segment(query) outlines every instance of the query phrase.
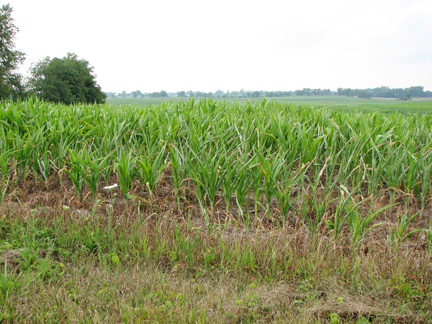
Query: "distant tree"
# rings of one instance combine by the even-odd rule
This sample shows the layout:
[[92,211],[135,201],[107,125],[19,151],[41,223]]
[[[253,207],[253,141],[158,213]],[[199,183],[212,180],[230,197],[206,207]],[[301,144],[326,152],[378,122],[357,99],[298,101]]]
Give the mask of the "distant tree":
[[206,98],[211,97],[211,93],[208,93],[200,91],[197,91],[194,93],[195,97],[204,98]]
[[177,91],[177,96],[180,97],[186,97],[186,92],[184,91],[179,91],[178,93]]
[[259,98],[261,95],[260,91],[254,91],[251,96],[254,98]]
[[411,88],[406,89],[410,97],[423,97],[424,95],[424,87],[422,86],[415,86],[413,87],[409,87]]
[[265,94],[266,96],[272,98],[270,97],[275,97],[275,95],[273,91],[267,91]]
[[217,90],[215,93],[216,96],[221,97],[225,94],[224,93],[222,90]]
[[133,98],[141,97],[142,95],[141,91],[139,90],[135,90],[137,91],[134,91],[131,93]]
[[76,54],[67,53],[69,54],[62,59],[58,58],[51,59],[48,57],[40,61],[32,67],[31,72],[32,76],[29,82],[29,86],[33,93],[38,96],[47,101],[54,102],[61,102],[66,104],[83,103],[105,103],[106,96],[101,90],[100,86],[96,83],[95,76],[92,74],[93,70],[88,61],[78,58]]
[[345,95],[348,96],[353,96],[355,95],[355,91],[350,88],[346,88],[348,89],[345,89]]
[[405,95],[400,97],[398,100],[399,100],[409,101],[407,100],[411,101],[412,100],[410,95],[408,94]]
[[360,98],[369,99],[371,98],[367,91],[365,90],[363,90],[359,92],[358,97]]
[[105,95],[109,98],[115,98],[115,96],[116,96],[114,92],[105,92]]
[[168,97],[168,93],[165,91],[161,91],[159,92],[154,92],[149,94],[150,97]]
[[22,76],[15,72],[19,64],[23,62],[25,58],[25,54],[17,50],[14,50],[15,45],[14,41],[16,34],[19,30],[13,22],[12,15],[13,10],[8,3],[0,8],[0,85],[0,99],[5,99],[18,96],[24,94],[24,88],[22,84]]

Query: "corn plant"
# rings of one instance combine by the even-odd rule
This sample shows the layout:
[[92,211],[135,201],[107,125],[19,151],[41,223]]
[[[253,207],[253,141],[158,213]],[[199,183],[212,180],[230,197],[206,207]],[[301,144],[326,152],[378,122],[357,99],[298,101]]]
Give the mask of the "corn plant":
[[[142,156],[136,159],[137,165],[137,174],[145,190],[149,190],[150,198],[164,170],[168,164],[166,161],[166,144],[161,147],[155,147],[151,150],[144,151]],[[156,151],[159,150],[159,152]]]
[[[230,201],[233,196],[236,189],[236,173],[238,169],[238,165],[243,160],[239,159],[234,159],[232,160],[227,158],[225,161],[225,166],[223,174],[221,175],[222,179],[221,184],[222,195],[223,195],[225,201],[226,213],[229,214],[230,210]],[[252,162],[251,160],[247,163],[249,164]]]
[[170,159],[169,164],[171,167],[171,176],[174,192],[175,198],[176,196],[177,206],[178,210],[180,210],[180,188],[182,180],[182,162],[177,148],[170,144],[169,149],[169,155]]
[[5,199],[9,184],[10,180],[8,177],[6,180],[3,180],[3,178],[0,182],[0,206],[3,203],[4,199]]
[[408,213],[406,211],[400,219],[398,224],[394,226],[390,226],[389,231],[389,236],[392,242],[398,247],[403,243],[411,236],[416,233],[423,230],[420,228],[415,229],[411,230],[407,230],[410,224],[419,214],[420,213],[416,213],[410,217],[408,217]]
[[[259,102],[222,102],[211,100],[191,100],[148,107],[96,105],[56,105],[32,99],[27,102],[0,104],[0,173],[3,182],[9,178],[9,186],[31,174],[46,180],[60,169],[69,175],[80,199],[84,184],[95,196],[102,175],[107,186],[113,178],[119,183],[123,194],[127,197],[136,179],[145,191],[157,192],[160,177],[166,166],[170,166],[172,188],[177,200],[177,208],[181,208],[181,199],[187,200],[186,189],[196,196],[203,213],[216,209],[219,196],[225,203],[224,208],[229,215],[236,203],[239,218],[249,222],[249,209],[254,204],[256,216],[260,207],[264,211],[262,218],[278,216],[283,224],[290,213],[303,218],[304,222],[314,233],[325,223],[336,239],[346,226],[353,237],[353,245],[357,245],[368,232],[377,216],[366,202],[390,193],[391,199],[401,205],[418,204],[423,210],[430,200],[432,185],[432,117],[428,115],[365,113],[350,113],[324,108],[279,104],[266,100]],[[406,240],[411,217],[407,216],[399,221],[392,233],[402,241]],[[401,194],[410,199],[399,200]]]
[[105,156],[98,156],[99,151],[96,151],[89,153],[88,149],[83,150],[83,151],[83,161],[82,161],[87,168],[85,175],[85,181],[87,184],[94,197],[98,191],[98,187],[99,181],[103,172],[106,167],[106,163],[113,153],[113,151]]
[[13,159],[12,159],[14,152],[11,150],[7,151],[3,151],[0,155],[0,181],[1,181],[7,178],[13,169],[16,163],[13,163]]
[[132,151],[130,148],[125,154],[125,149],[121,149],[117,158],[116,168],[120,185],[120,188],[124,196],[127,197],[128,194],[133,182],[135,173],[136,158],[132,156]]
[[430,219],[428,228],[424,230],[426,235],[426,248],[429,254],[431,252],[432,242],[432,216]]
[[364,201],[356,202],[355,203],[354,194],[358,191],[359,185],[350,192],[348,188],[341,183],[339,196],[337,200],[337,204],[333,217],[325,221],[330,231],[332,231],[334,240],[338,237],[341,232],[344,225],[347,221],[348,217],[353,209],[357,208]]
[[40,172],[44,179],[46,184],[48,183],[48,179],[50,175],[51,171],[51,165],[49,157],[49,152],[45,149],[33,158],[37,164],[39,172]]
[[[14,149],[15,154],[14,159],[19,162],[19,166],[22,172],[21,175],[24,175],[31,160],[33,143],[32,142],[32,138],[31,133],[19,134],[21,133],[16,133],[8,136],[13,136],[15,140],[15,151]],[[9,131],[11,133],[14,131]]]
[[280,179],[284,166],[286,165],[285,160],[285,156],[284,152],[280,151],[273,156],[265,157],[263,152],[257,151],[257,160],[259,161],[259,165],[262,170],[263,176],[263,181],[262,185],[266,200],[267,205],[269,206],[273,197],[276,195],[276,188],[278,179]]
[[300,181],[304,176],[308,169],[306,168],[297,174],[290,172],[280,181],[275,181],[275,196],[279,204],[280,209],[281,213],[281,217],[282,225],[284,225],[286,221],[286,217],[291,209],[292,210],[299,214],[298,210],[295,206],[295,201],[299,198],[293,198],[293,194],[294,190],[299,188]]
[[193,181],[195,190],[197,193],[197,197],[204,208],[206,205],[206,201],[208,200],[210,206],[210,210],[213,210],[216,196],[217,193],[222,184],[223,180],[222,174],[226,163],[226,152],[222,147],[218,147],[218,143],[215,143],[207,149],[205,147],[197,151],[191,149],[189,159],[187,160],[186,167],[188,173]]
[[74,185],[79,201],[81,201],[82,196],[81,196],[87,171],[86,166],[82,157],[82,152],[74,152],[69,149],[70,163],[70,169],[64,168],[63,170],[68,174]]
[[311,186],[309,192],[303,189],[304,204],[305,202],[308,206],[308,213],[304,214],[303,218],[309,226],[311,230],[312,234],[316,234],[321,227],[325,219],[324,218],[327,212],[328,205],[332,203],[336,199],[331,199],[332,191],[333,187],[327,188],[319,186],[316,184]]
[[[251,175],[253,168],[257,165],[250,165],[250,167],[248,162],[245,166],[238,166],[235,178],[235,197],[238,209],[238,213],[243,220],[247,223],[249,223],[249,213],[247,204],[247,200],[248,196],[253,184],[251,180]],[[245,209],[245,213],[243,212],[243,208]]]
[[372,206],[366,213],[366,215],[362,212],[359,211],[359,204],[351,205],[347,217],[348,224],[351,236],[352,243],[354,250],[358,247],[360,243],[368,233],[370,231],[375,227],[383,225],[383,223],[379,223],[369,226],[372,221],[383,212],[388,209],[394,207],[394,204],[385,206],[381,208],[374,212]]

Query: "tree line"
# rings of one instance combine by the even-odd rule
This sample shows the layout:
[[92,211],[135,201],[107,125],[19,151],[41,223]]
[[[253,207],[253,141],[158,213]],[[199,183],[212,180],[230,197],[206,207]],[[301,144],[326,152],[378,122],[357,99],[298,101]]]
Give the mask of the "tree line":
[[357,96],[362,98],[379,97],[388,98],[392,98],[409,99],[413,97],[432,97],[432,91],[424,91],[424,86],[415,86],[403,89],[404,88],[391,88],[384,86],[381,87],[364,89],[337,88],[337,95],[352,96]]
[[158,92],[143,92],[139,90],[128,92],[124,91],[120,92],[106,92],[107,98],[114,98],[118,97],[122,98],[169,97],[176,97],[185,98],[189,97],[202,98],[241,98],[261,98],[266,97],[273,98],[295,96],[343,96],[365,98],[377,97],[390,98],[398,98],[404,100],[408,100],[414,97],[432,97],[432,91],[424,91],[424,86],[415,86],[408,88],[393,88],[383,87],[364,89],[338,88],[336,92],[328,89],[317,89],[305,88],[301,90],[287,91],[246,91],[243,89],[239,91],[226,91],[218,90],[214,92],[190,91],[167,92],[162,90]]

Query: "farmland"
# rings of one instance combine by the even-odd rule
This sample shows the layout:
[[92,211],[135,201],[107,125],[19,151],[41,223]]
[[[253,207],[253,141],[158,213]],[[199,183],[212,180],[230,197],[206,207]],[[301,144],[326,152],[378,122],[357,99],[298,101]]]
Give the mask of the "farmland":
[[[292,96],[288,97],[268,98],[275,102],[288,104],[303,105],[319,107],[327,107],[343,111],[378,112],[390,113],[394,112],[407,113],[432,113],[432,100],[429,98],[415,98],[411,101],[402,101],[397,99],[385,98],[375,98],[365,99],[356,97],[336,96]],[[108,98],[107,103],[111,105],[135,105],[139,106],[158,105],[162,103],[176,103],[180,101],[187,101],[188,98],[169,97],[161,98],[147,98],[118,97],[116,98]],[[236,101],[241,102],[247,102],[249,99],[241,98],[215,98],[215,100],[228,103]],[[263,99],[252,99],[254,101],[259,102]]]
[[429,102],[384,102],[376,106],[370,101],[353,104],[334,102],[330,104],[305,102],[301,104],[269,100],[255,101],[187,100],[155,103],[151,106],[127,105],[54,105],[33,99],[25,102],[1,102],[0,115],[0,320],[22,322],[72,321],[115,322],[295,322],[431,322],[432,294],[431,252],[432,242],[431,198],[432,184],[432,119]]

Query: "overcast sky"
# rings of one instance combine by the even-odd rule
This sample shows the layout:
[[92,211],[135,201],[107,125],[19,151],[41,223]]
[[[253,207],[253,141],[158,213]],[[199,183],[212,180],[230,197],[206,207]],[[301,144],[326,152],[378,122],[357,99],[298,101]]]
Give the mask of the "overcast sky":
[[120,1],[108,0],[0,0],[2,4],[10,3],[14,10],[13,17],[19,29],[15,47],[28,55],[23,71],[28,71],[29,65],[47,56],[63,57],[70,51],[89,61],[103,90],[117,92],[139,90],[143,92],[193,90],[205,91],[228,90],[293,90],[305,88],[361,88],[383,86],[403,88],[422,84],[426,90],[432,90],[432,0],[365,0],[361,1],[343,0],[268,0],[264,1],[242,0],[157,0],[152,1],[124,0]]

